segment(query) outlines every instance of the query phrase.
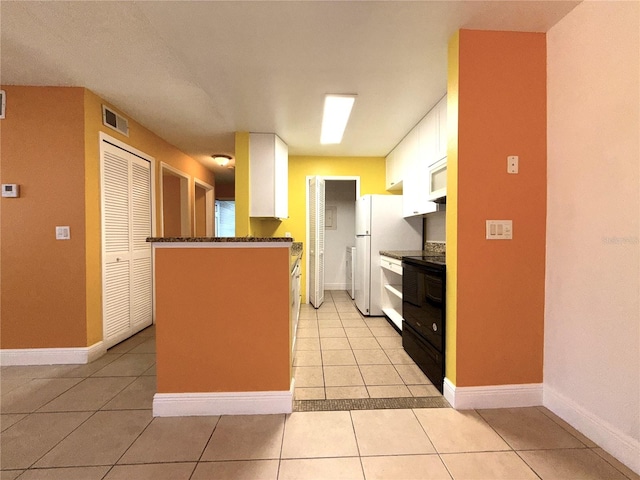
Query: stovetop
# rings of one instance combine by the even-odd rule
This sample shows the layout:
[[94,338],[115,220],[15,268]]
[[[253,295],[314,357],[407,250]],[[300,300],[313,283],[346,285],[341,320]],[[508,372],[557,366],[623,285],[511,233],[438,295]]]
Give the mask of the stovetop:
[[402,257],[402,261],[410,264],[419,265],[430,267],[434,267],[444,269],[446,266],[446,259],[445,255],[441,254],[435,254],[430,255],[404,256]]

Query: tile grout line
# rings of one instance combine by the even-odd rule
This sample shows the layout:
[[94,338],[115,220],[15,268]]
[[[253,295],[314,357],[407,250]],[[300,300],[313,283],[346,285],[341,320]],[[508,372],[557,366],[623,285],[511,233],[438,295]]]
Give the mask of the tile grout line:
[[218,426],[222,418],[222,415],[219,415],[211,432],[208,439],[205,443],[203,448],[197,460],[195,461],[193,469],[189,476],[189,480],[192,478],[199,464],[201,463],[203,455],[209,445]]

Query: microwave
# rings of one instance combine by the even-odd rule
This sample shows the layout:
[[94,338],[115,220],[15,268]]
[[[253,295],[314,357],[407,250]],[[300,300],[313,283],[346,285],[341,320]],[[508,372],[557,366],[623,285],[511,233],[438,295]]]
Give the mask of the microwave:
[[441,197],[446,196],[447,178],[447,157],[445,157],[428,167],[428,200],[433,201]]

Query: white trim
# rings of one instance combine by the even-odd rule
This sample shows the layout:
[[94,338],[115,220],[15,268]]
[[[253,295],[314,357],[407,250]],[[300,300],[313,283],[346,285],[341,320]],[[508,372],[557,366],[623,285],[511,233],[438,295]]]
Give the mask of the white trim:
[[581,406],[546,384],[544,388],[543,405],[575,428],[634,471],[640,474],[640,440],[633,438]]
[[177,393],[155,393],[153,401],[153,417],[192,416],[229,415],[278,414],[287,414],[292,412],[293,402],[294,381],[292,381],[290,391],[238,392]]
[[95,360],[106,353],[106,345],[101,341],[88,347],[66,348],[43,348],[21,349],[0,349],[0,366],[51,365],[86,364]]
[[505,385],[462,387],[457,387],[447,378],[445,378],[443,389],[445,399],[450,403],[452,407],[458,410],[485,408],[504,408],[538,406],[542,406],[543,394],[543,384],[523,384]]

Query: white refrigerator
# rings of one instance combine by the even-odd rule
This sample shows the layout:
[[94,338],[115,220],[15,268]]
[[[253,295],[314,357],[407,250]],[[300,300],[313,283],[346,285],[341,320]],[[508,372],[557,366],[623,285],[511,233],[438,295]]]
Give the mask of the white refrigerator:
[[356,246],[355,291],[355,303],[362,314],[372,316],[383,316],[381,305],[382,287],[380,260],[380,251],[422,250],[422,217],[402,218],[402,196],[392,195],[365,195],[356,200]]

